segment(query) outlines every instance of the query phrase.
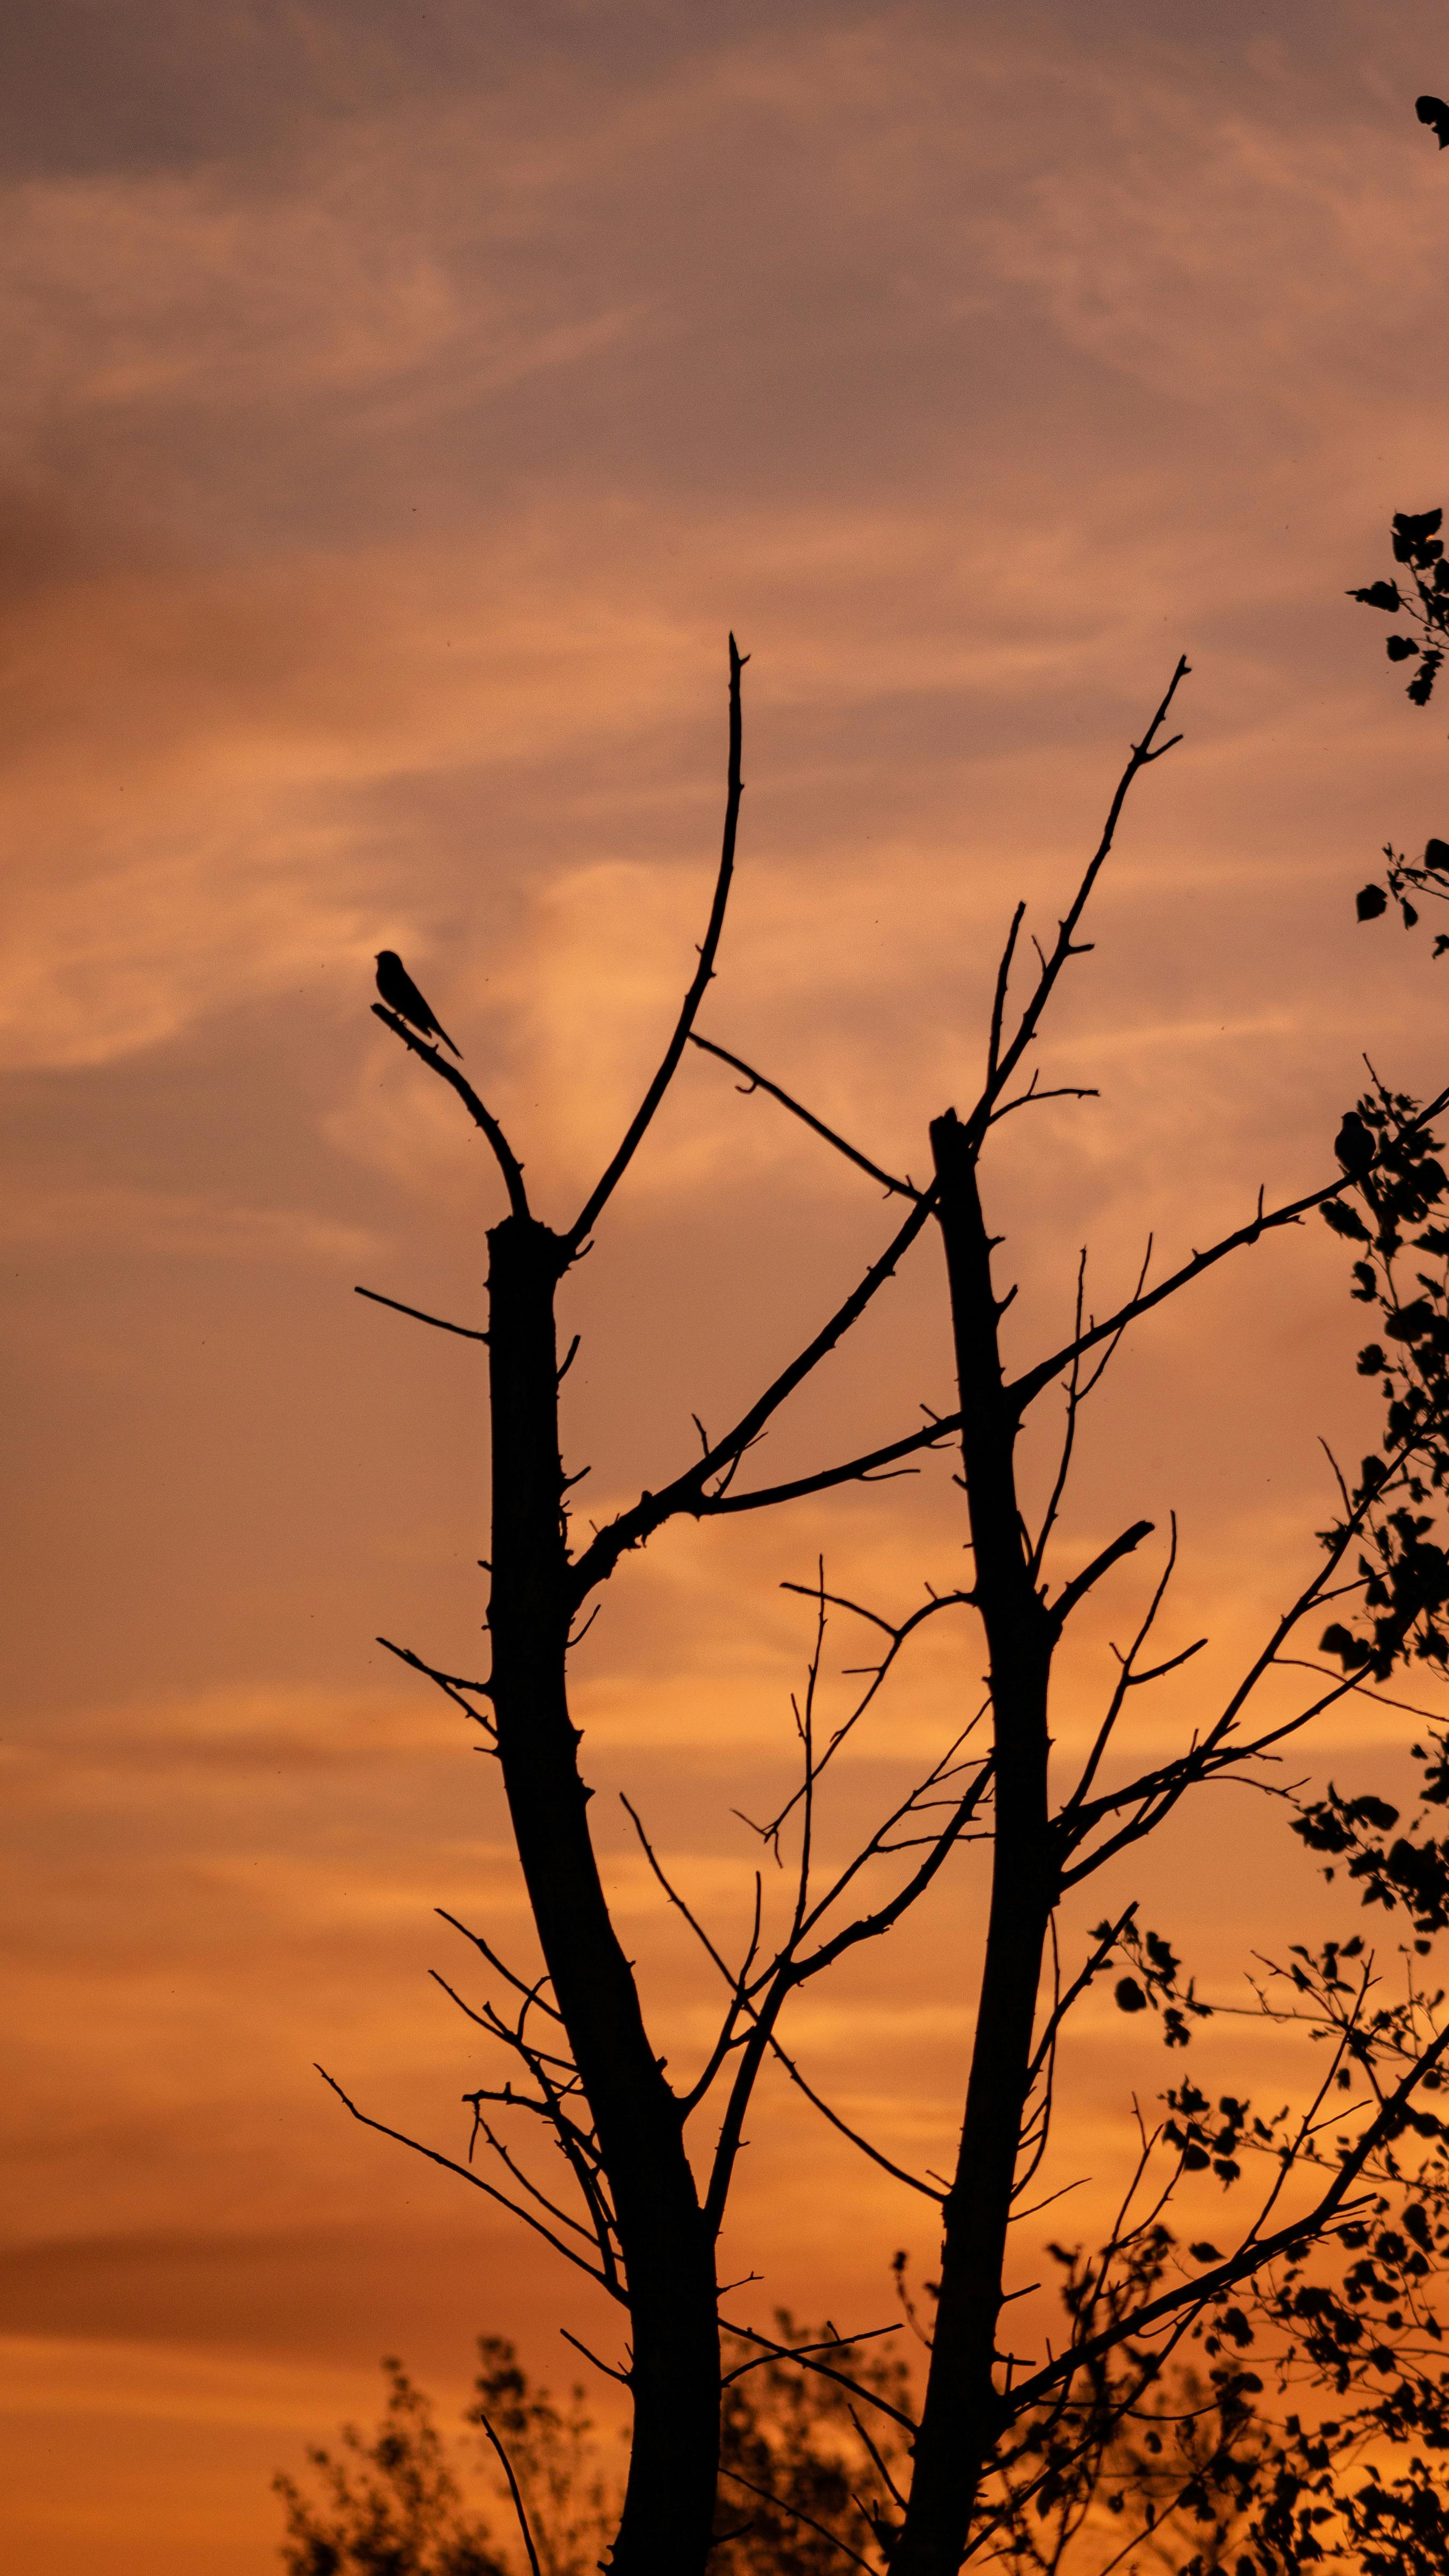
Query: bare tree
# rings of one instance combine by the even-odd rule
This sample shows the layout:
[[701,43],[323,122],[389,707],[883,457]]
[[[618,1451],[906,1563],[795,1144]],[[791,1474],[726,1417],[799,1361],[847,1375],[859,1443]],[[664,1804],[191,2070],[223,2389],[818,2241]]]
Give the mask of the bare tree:
[[[938,2212],[942,2258],[924,2401],[918,2421],[828,2346],[792,2358],[910,2437],[914,2465],[857,2564],[889,2563],[894,2576],[952,2576],[968,2554],[999,2551],[1052,2480],[1065,2497],[1161,2372],[1177,2341],[1232,2294],[1347,2224],[1449,2041],[1417,1995],[1396,2019],[1314,1992],[1336,2036],[1333,2069],[1367,2068],[1372,2091],[1332,2172],[1319,2171],[1318,2110],[1259,2124],[1272,2179],[1231,2253],[1179,2266],[1159,2212],[1184,2173],[1234,2164],[1249,2112],[1236,2102],[1214,2124],[1190,2085],[1172,2096],[1109,2242],[1074,2275],[1067,2344],[1032,2366],[1000,2351],[1009,2225],[1047,2150],[1061,2028],[1094,1979],[1116,1967],[1119,1997],[1157,2006],[1173,2039],[1203,2010],[1168,1946],[1122,1906],[1072,1967],[1061,1913],[1088,1879],[1159,1828],[1205,1783],[1243,1776],[1436,1629],[1425,1582],[1405,1575],[1398,1632],[1336,1671],[1314,1664],[1299,1706],[1258,1715],[1259,1692],[1300,1664],[1303,1625],[1375,1579],[1354,1566],[1375,1541],[1392,1556],[1394,1499],[1421,1483],[1443,1424],[1433,1403],[1398,1426],[1373,1477],[1343,1489],[1341,1518],[1219,1713],[1173,1758],[1125,1778],[1112,1773],[1113,1733],[1132,1693],[1176,1670],[1197,1648],[1151,1659],[1176,1536],[1120,1664],[1086,1763],[1064,1780],[1052,1759],[1056,1651],[1073,1612],[1152,1532],[1140,1519],[1075,1571],[1053,1570],[1080,1412],[1129,1328],[1227,1260],[1321,1208],[1351,1231],[1368,1205],[1382,1245],[1442,1190],[1426,1108],[1375,1096],[1339,1135],[1340,1170],[1291,1202],[1253,1212],[1230,1232],[1099,1318],[1088,1312],[1080,1263],[1074,1327],[1061,1347],[1012,1363],[980,1174],[1005,1120],[1049,1097],[1027,1063],[1063,974],[1086,950],[1081,926],[1135,780],[1180,738],[1165,733],[1185,662],[1128,757],[1082,880],[1016,1001],[1022,906],[1013,917],[996,983],[981,1087],[970,1109],[934,1121],[929,1183],[898,1177],[695,1023],[717,959],[734,866],[741,793],[740,657],[731,638],[729,768],[722,856],[697,968],[658,1070],[609,1165],[572,1223],[555,1231],[531,1208],[518,1156],[465,1075],[392,1007],[377,1015],[462,1105],[492,1152],[509,1206],[490,1234],[488,1341],[492,1420],[491,1671],[472,1681],[394,1647],[483,1728],[500,1768],[544,1967],[532,1977],[467,1933],[512,2000],[461,2006],[513,2062],[500,2081],[467,2096],[492,2170],[404,2140],[511,2208],[625,2310],[634,2442],[612,2563],[617,2576],[689,2575],[709,2556],[716,2500],[721,2382],[716,2246],[760,2069],[776,2063],[852,2143]],[[593,1594],[668,1521],[754,1511],[882,1474],[947,1443],[959,1444],[972,1581],[896,1616],[814,1585],[816,1644],[798,1709],[801,1783],[764,1835],[791,1864],[787,1910],[768,1933],[758,1878],[753,1936],[736,1962],[686,1902],[636,1818],[649,1865],[721,1976],[724,2003],[716,2041],[689,2084],[668,2081],[601,1884],[568,1696],[568,1657]],[[558,1284],[586,1252],[691,1043],[729,1065],[907,1209],[852,1291],[721,1438],[575,1548],[559,1434]],[[785,2043],[786,2011],[796,1991],[899,1922],[969,1844],[990,1872],[989,1913],[956,2170],[946,2187],[910,2171],[827,2104]],[[740,1487],[746,1454],[928,1231],[943,1244],[958,1401],[889,1443],[782,1483]],[[842,1864],[821,1864],[820,1801],[838,1748],[901,1670],[911,1640],[944,1615],[973,1621],[986,1649],[987,1689],[909,1792]],[[863,1620],[882,1643],[853,1707],[827,1726],[820,1705],[823,1635],[828,1617]],[[1029,1526],[1017,1454],[1032,1410],[1055,1397],[1062,1407],[1060,1464],[1042,1514]],[[546,2188],[518,2135],[520,2118],[552,2142],[567,2178]],[[776,2339],[729,2319],[766,2359],[791,2359]],[[712,2146],[694,2145],[706,2105],[718,2125]],[[474,1332],[407,1306],[424,1323]]]

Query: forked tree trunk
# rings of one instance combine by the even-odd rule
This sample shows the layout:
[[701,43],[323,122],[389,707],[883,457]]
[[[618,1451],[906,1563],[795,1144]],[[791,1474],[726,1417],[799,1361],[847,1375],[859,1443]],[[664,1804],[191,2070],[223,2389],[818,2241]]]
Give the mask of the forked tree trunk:
[[1027,2099],[1044,1939],[1057,1889],[1048,1815],[1047,1695],[1055,1631],[1029,1564],[1013,1467],[1018,1420],[1004,1393],[999,1347],[999,1318],[970,1132],[950,1112],[932,1127],[963,1421],[962,1452],[974,1556],[974,1587],[987,1638],[995,1749],[995,1825],[990,1916],[957,2169],[946,2202],[935,2335],[904,2530],[892,2563],[892,2576],[957,2576],[984,2467],[1004,2421],[993,2377],[1008,2219]]
[[591,1839],[566,1690],[568,1611],[554,1299],[566,1258],[560,1237],[532,1218],[511,1215],[490,1232],[490,1363],[493,1463],[491,1630],[493,1707],[507,1798],[541,1946],[602,2153],[624,2261],[631,2323],[634,2430],[625,2506],[612,2560],[616,2576],[698,2576],[709,2553],[718,2459],[719,2352],[713,2251],[684,2147],[680,2109],[649,2046],[633,1976],[609,1919]]

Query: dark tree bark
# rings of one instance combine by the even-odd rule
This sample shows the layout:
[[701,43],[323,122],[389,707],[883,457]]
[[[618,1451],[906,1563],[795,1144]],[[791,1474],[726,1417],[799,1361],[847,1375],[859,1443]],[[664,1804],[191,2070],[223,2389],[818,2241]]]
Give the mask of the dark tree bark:
[[1058,1886],[1048,1807],[1048,1690],[1055,1629],[1029,1559],[1013,1459],[1021,1418],[1005,1386],[997,1329],[1004,1306],[995,1294],[976,1168],[979,1138],[950,1111],[931,1127],[962,1419],[962,1457],[974,1560],[973,1594],[986,1632],[993,1720],[995,1812],[990,1911],[966,2101],[955,2171],[944,2205],[937,2321],[908,2512],[892,2576],[935,2576],[960,2564],[981,2475],[1004,2420],[993,2377],[1008,2219],[1031,2077],[1032,2044],[1044,1941]]
[[612,2559],[617,2576],[701,2568],[711,2540],[719,2441],[719,2341],[713,2249],[685,2149],[682,2111],[649,2044],[634,1978],[611,1922],[594,1852],[568,1701],[569,1570],[558,1427],[558,1367],[553,1297],[569,1255],[563,1241],[541,1222],[512,1213],[490,1232],[489,1308],[493,1494],[492,1695],[498,1750],[521,1866],[555,1997],[593,2118],[627,2282],[632,2341],[633,2444],[625,2505]]

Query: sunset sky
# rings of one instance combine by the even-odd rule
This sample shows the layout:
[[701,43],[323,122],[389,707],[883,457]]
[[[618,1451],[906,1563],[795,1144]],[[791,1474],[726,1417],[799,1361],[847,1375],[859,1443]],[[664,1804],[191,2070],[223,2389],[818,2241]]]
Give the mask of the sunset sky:
[[[373,952],[401,949],[514,1138],[543,1214],[572,1217],[646,1080],[693,964],[719,842],[728,630],[749,654],[739,894],[703,1023],[890,1165],[924,1170],[927,1120],[977,1082],[995,957],[1017,896],[1048,936],[1136,732],[1185,651],[1184,744],[1145,777],[1042,1058],[1043,1079],[1101,1089],[1004,1127],[989,1173],[1023,1358],[1062,1338],[1082,1242],[1102,1302],[1253,1208],[1323,1181],[1364,1056],[1408,1089],[1449,1082],[1449,962],[1351,906],[1380,849],[1449,830],[1449,708],[1409,709],[1376,620],[1342,594],[1387,570],[1390,513],[1449,502],[1448,173],[1412,102],[1449,84],[1449,13],[1422,0],[734,0],[55,1],[15,16],[0,77],[0,478],[9,948],[3,994],[11,1457],[5,1757],[14,2020],[0,2295],[18,2576],[263,2576],[280,2532],[268,2476],[375,2399],[378,2355],[397,2350],[452,2406],[480,2329],[514,2333],[554,2383],[575,2373],[555,2328],[618,2332],[475,2194],[347,2121],[314,2059],[381,2117],[460,2153],[478,2053],[429,1973],[472,1974],[439,1905],[527,1951],[496,1779],[444,1702],[374,1645],[379,1631],[458,1671],[479,1664],[487,1464],[481,1351],[357,1300],[355,1282],[476,1324],[497,1180],[456,1106],[369,1016]],[[961,1507],[944,1458],[918,1478],[658,1540],[618,1572],[577,1667],[594,1816],[662,2048],[689,2064],[715,1998],[627,1839],[624,1786],[724,1940],[738,1941],[756,1849],[743,1825],[785,1781],[811,1613],[779,1584],[814,1572],[899,1614],[961,1569]],[[877,1192],[718,1066],[695,1058],[568,1291],[567,1461],[586,1520],[665,1480],[819,1323],[891,1228]],[[1355,1457],[1367,1423],[1342,1249],[1317,1224],[1262,1248],[1142,1332],[1093,1412],[1063,1562],[1139,1514],[1183,1530],[1169,1645],[1210,1630],[1214,1647],[1138,1740],[1174,1741],[1311,1558],[1331,1497],[1319,1434]],[[967,1866],[930,1915],[798,2016],[812,2077],[899,2154],[948,2157],[970,2027],[976,1888]],[[883,2323],[895,2248],[933,2255],[914,2205],[768,2089],[726,2251],[740,2311]],[[1149,1912],[1217,1992],[1325,1902],[1268,1802],[1222,1798],[1188,1818],[1140,1877]],[[940,1255],[930,1241],[759,1455],[788,1475],[952,1403]],[[871,1813],[966,1706],[981,1660],[967,1634],[922,1654],[846,1776],[840,1829]],[[1161,2048],[1103,2008],[1084,2013],[1058,2165],[1110,2188],[1129,2092],[1161,2089]],[[1160,1562],[1160,1537],[1106,1599],[1065,1674],[1068,1742]],[[1347,1717],[1312,1759],[1342,1780],[1397,1777],[1405,1731]]]

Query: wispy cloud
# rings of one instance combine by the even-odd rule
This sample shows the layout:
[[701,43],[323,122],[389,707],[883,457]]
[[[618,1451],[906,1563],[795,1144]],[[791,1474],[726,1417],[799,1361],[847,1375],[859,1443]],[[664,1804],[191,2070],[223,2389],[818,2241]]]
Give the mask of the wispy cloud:
[[[405,2260],[398,2166],[325,2097],[310,2062],[331,2053],[384,2113],[460,2142],[471,2033],[426,1976],[476,1965],[432,1907],[526,1938],[496,1779],[459,1717],[368,1640],[482,1655],[483,1355],[340,1297],[352,1274],[437,1312],[479,1321],[495,1183],[454,1103],[368,1019],[374,951],[403,949],[559,1216],[602,1160],[654,1063],[691,965],[720,835],[726,629],[750,652],[741,873],[707,1025],[890,1163],[921,1169],[927,1117],[971,1089],[1002,928],[1019,893],[1050,928],[1144,712],[1187,649],[1186,744],[1141,786],[1042,1064],[1104,1096],[1008,1125],[990,1179],[1020,1349],[1060,1332],[1084,1240],[1094,1297],[1251,1207],[1258,1184],[1318,1177],[1365,1045],[1408,1082],[1442,1056],[1442,990],[1408,947],[1353,927],[1351,893],[1380,846],[1441,828],[1444,739],[1385,679],[1381,635],[1340,593],[1374,571],[1389,512],[1442,494],[1444,171],[1411,117],[1423,36],[1336,0],[1163,17],[1147,0],[850,6],[543,13],[370,1],[352,13],[215,11],[142,80],[114,80],[98,20],[0,198],[7,956],[0,1020],[19,1143],[0,1223],[23,1338],[9,1776],[23,1829],[21,2206],[45,2246],[106,2245],[88,2326],[84,2251],[52,2263],[88,2421],[137,2370],[133,2303],[153,2261],[148,2332],[195,2353],[228,2305],[271,2354],[307,2352],[326,2326],[405,2344],[527,2310],[501,2237]],[[764,1521],[669,1532],[621,1570],[576,1668],[593,1817],[670,2050],[699,2045],[715,1993],[628,1836],[621,1786],[726,1933],[758,1853],[735,1816],[787,1775],[810,1607],[778,1586],[814,1574],[895,1613],[960,1573],[963,1530],[945,1459],[927,1474]],[[584,1340],[565,1397],[581,1527],[680,1465],[820,1323],[888,1212],[781,1111],[693,1063],[568,1295]],[[1141,1735],[1191,1725],[1322,1517],[1319,1430],[1356,1439],[1363,1401],[1336,1249],[1307,1228],[1141,1337],[1087,1427],[1070,1551],[1183,1505],[1182,1629],[1214,1644]],[[972,1878],[963,1866],[945,1940],[899,1942],[801,2031],[838,2090],[930,2153],[949,2133]],[[822,2169],[805,2111],[781,2100],[753,2149],[747,2185],[771,2291],[808,2308],[876,2295],[894,2221],[883,2183]],[[952,1372],[937,1257],[929,1246],[751,1464],[792,1473],[950,1402]],[[846,1810],[980,1700],[980,1652],[936,1642],[842,1773]],[[153,2496],[115,2576],[179,2576],[227,2539],[200,2501],[181,2540]],[[1085,1623],[1060,1714],[1063,1759],[1087,1725],[1135,1564]],[[260,2400],[178,2360],[176,2466]],[[395,2249],[353,2305],[337,2241],[303,2277],[278,2248],[346,2221]],[[1158,1894],[1230,1965],[1236,1932],[1189,1846]],[[1096,2173],[1131,2067],[1104,2036],[1077,2138]],[[49,2541],[46,2576],[97,2563],[96,2532]],[[116,8],[106,25],[152,63],[144,14]],[[860,1640],[830,1632],[832,1707]]]

